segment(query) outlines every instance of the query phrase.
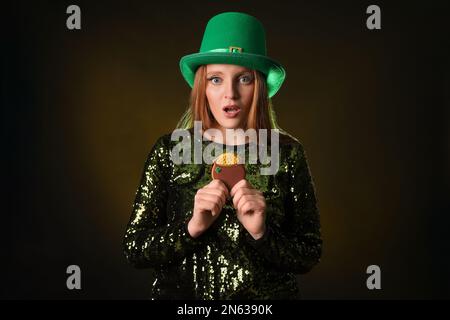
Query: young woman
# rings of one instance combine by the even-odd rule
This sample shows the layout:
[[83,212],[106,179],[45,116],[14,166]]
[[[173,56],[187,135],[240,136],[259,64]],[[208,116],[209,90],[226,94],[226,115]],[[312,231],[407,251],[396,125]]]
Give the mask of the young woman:
[[[208,23],[204,34],[200,52],[183,57],[180,61],[181,73],[192,88],[190,106],[177,127],[189,130],[192,155],[198,143],[203,149],[212,144],[218,148],[241,148],[245,150],[243,162],[245,176],[233,185],[213,177],[213,164],[203,161],[199,163],[175,163],[172,152],[179,141],[173,141],[171,133],[160,137],[149,153],[124,239],[124,250],[127,260],[137,268],[151,268],[155,270],[156,278],[152,287],[151,299],[294,299],[300,296],[295,274],[307,273],[320,260],[322,244],[318,209],[316,203],[315,190],[304,150],[300,142],[279,129],[278,144],[271,140],[265,144],[271,154],[277,153],[279,160],[274,174],[262,174],[262,161],[250,162],[246,155],[251,155],[252,146],[264,144],[261,139],[251,140],[245,135],[226,136],[226,129],[254,130],[259,133],[264,129],[278,129],[270,99],[279,89],[285,78],[284,68],[266,55],[265,33],[262,24],[255,18],[244,13],[228,12],[213,17]],[[195,130],[194,121],[201,121],[200,130]],[[210,129],[215,129],[218,134],[212,135]]]

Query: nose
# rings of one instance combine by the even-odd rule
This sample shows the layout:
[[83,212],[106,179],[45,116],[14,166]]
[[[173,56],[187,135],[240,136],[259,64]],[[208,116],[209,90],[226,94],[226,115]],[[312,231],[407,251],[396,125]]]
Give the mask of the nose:
[[224,98],[229,99],[236,99],[238,95],[238,91],[236,86],[234,82],[229,80],[225,86],[225,93]]

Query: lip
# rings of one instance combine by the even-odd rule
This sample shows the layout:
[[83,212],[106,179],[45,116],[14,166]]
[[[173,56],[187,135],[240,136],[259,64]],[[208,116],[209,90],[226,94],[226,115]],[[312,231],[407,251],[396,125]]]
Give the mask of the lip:
[[[238,106],[234,104],[229,104],[231,105],[227,105],[222,108],[223,113],[225,117],[229,118],[233,118],[237,117],[241,110],[242,109]],[[225,111],[229,108],[233,108],[237,110],[230,112]]]

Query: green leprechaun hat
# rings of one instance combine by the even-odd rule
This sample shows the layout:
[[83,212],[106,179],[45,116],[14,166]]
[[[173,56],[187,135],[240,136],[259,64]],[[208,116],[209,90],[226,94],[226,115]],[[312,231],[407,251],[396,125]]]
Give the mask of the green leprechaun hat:
[[285,69],[277,62],[267,56],[265,31],[261,22],[253,16],[247,14],[236,12],[225,12],[212,17],[207,24],[199,52],[184,56],[180,60],[180,67],[182,75],[192,88],[194,84],[195,73],[198,67],[205,64],[232,64],[239,65],[262,72],[266,77],[269,98],[275,95],[281,86],[285,79],[286,75]]

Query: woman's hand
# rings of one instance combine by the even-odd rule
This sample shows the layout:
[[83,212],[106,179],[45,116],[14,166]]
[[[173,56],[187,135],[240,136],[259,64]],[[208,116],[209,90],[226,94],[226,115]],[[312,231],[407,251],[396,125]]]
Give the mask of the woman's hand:
[[228,189],[222,181],[214,179],[209,184],[198,190],[195,196],[193,215],[188,224],[188,231],[191,236],[195,238],[197,237],[209,228],[219,215],[229,196]]
[[266,204],[265,199],[261,191],[254,189],[252,185],[246,180],[244,179],[240,181],[231,189],[230,194],[233,199],[233,204],[237,212],[237,217],[244,227],[255,240],[261,238],[264,234],[266,230],[265,219]]

